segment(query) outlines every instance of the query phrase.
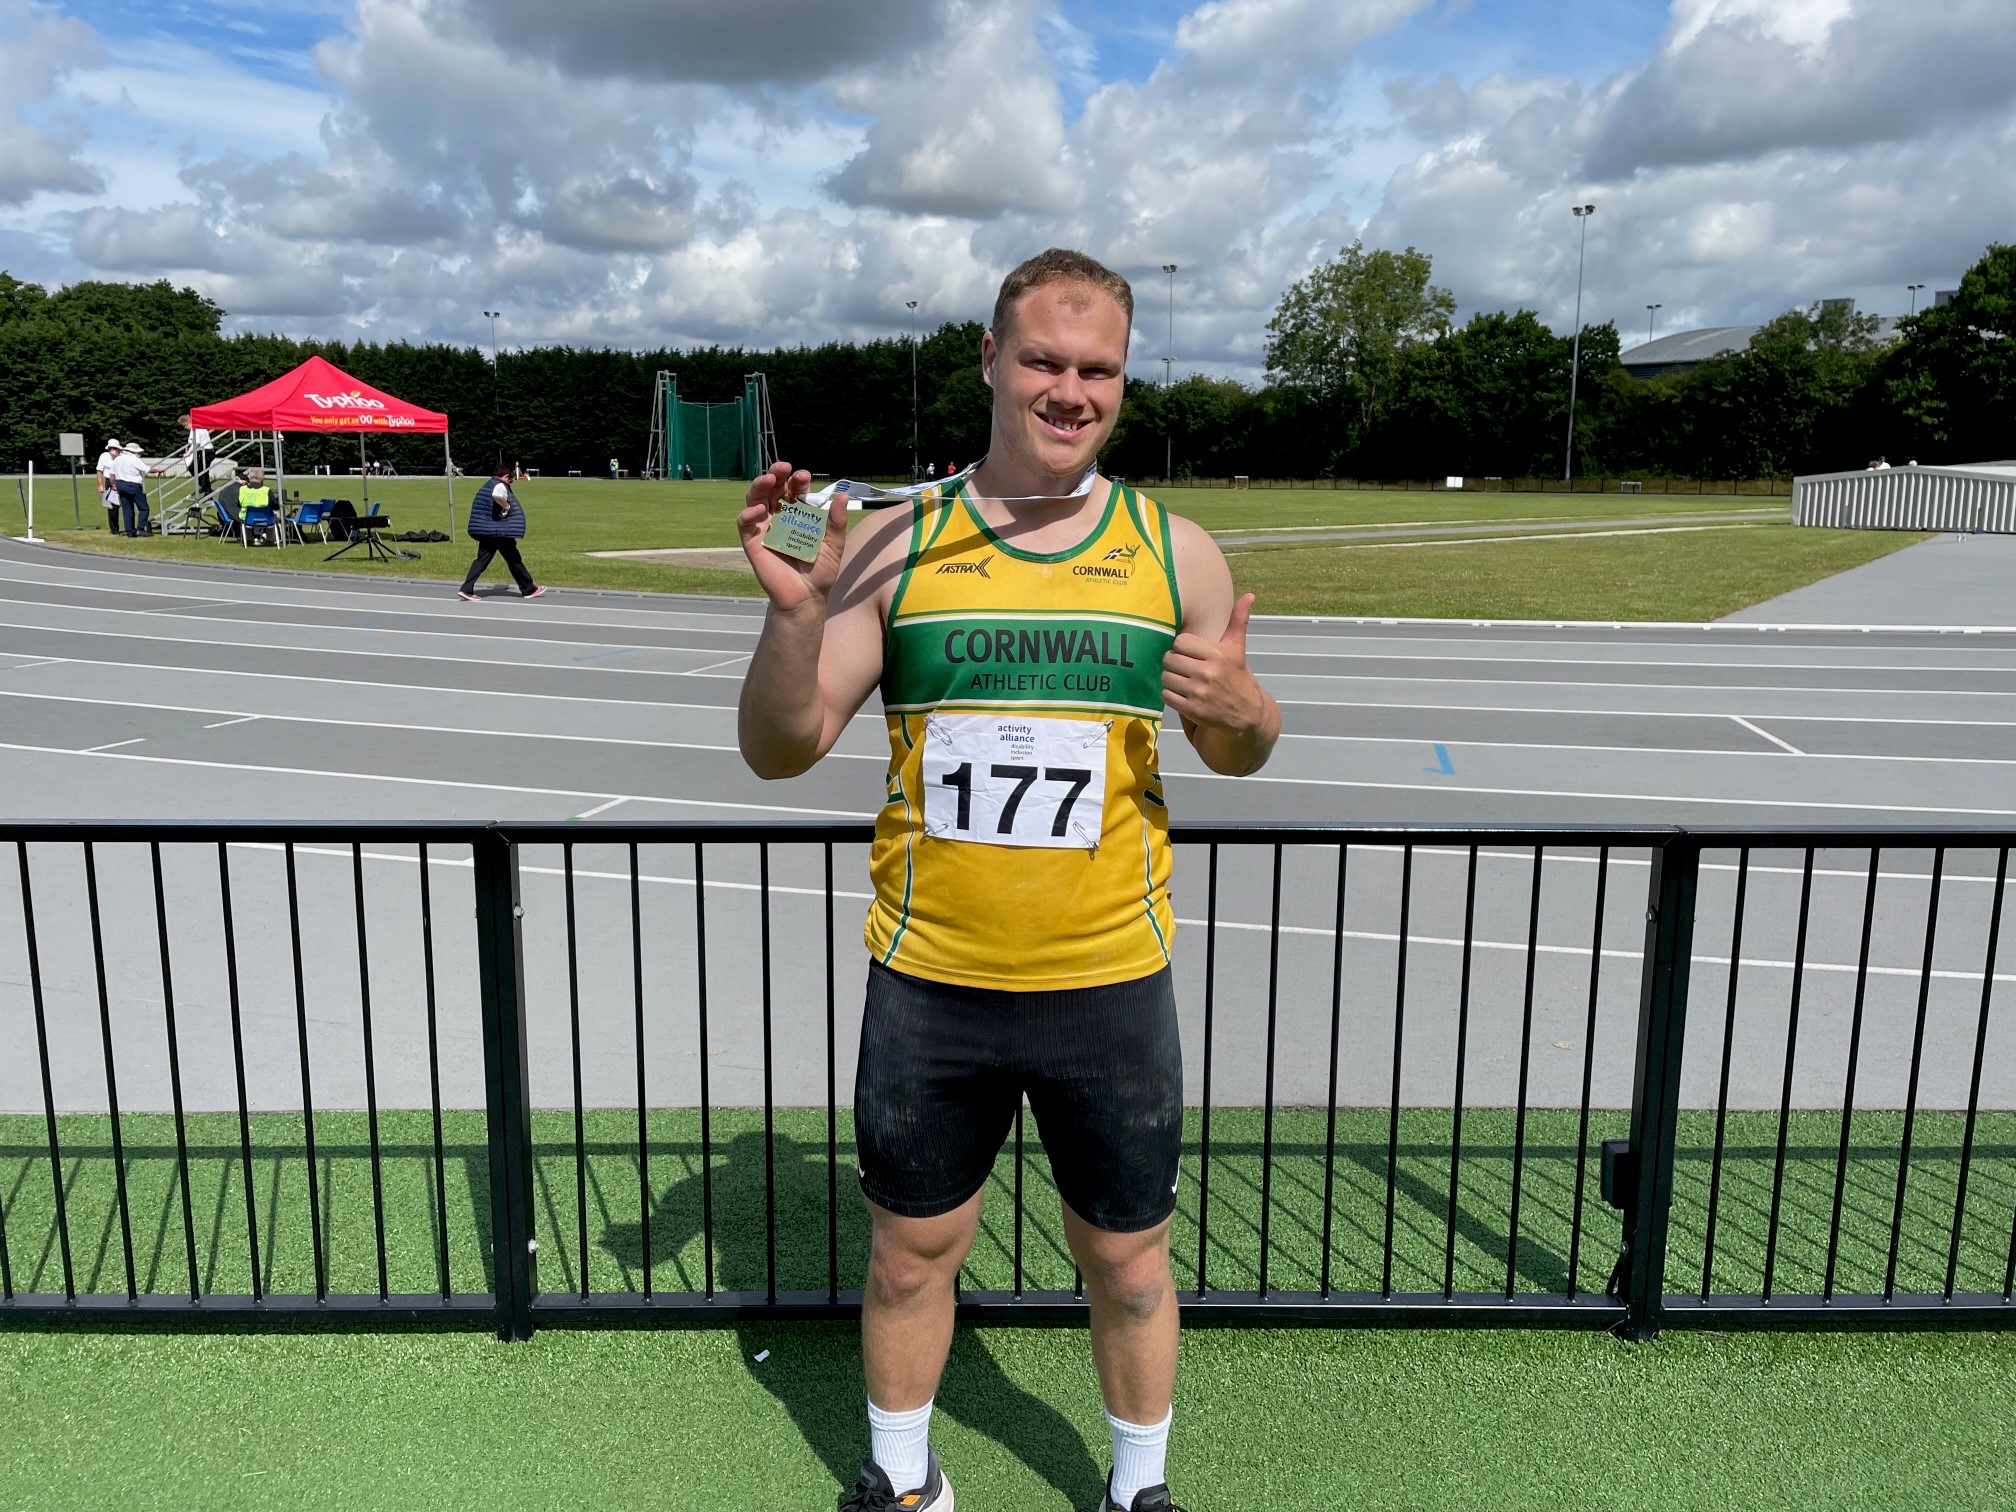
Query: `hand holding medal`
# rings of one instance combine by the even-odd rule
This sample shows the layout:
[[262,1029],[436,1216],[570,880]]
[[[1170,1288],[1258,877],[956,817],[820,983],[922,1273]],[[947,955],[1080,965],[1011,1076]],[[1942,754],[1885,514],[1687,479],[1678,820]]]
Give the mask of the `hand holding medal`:
[[810,473],[780,461],[752,481],[737,522],[743,546],[759,584],[777,608],[790,611],[826,594],[836,581],[843,553],[847,519],[848,497],[844,490],[834,490],[826,509],[807,499],[811,481]]

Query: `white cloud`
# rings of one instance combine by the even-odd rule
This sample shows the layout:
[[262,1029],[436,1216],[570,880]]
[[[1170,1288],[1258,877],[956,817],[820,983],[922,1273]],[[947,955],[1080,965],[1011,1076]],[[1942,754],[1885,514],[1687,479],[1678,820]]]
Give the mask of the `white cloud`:
[[1061,95],[1036,30],[1048,6],[1040,0],[955,0],[949,49],[913,55],[900,69],[867,68],[837,80],[833,92],[844,109],[874,119],[863,147],[830,181],[830,190],[841,202],[920,214],[982,219],[1009,212],[1067,213],[1078,199],[1078,184],[1065,145]]
[[1589,172],[1612,177],[1645,165],[1736,160],[1787,147],[1836,147],[1895,140],[2006,107],[2016,99],[2016,31],[2008,0],[1854,0],[1677,0],[1672,25],[1648,62],[1620,91],[1602,138],[1591,146]]
[[44,124],[27,119],[28,108],[53,98],[66,74],[96,65],[101,55],[96,34],[87,26],[33,0],[0,0],[0,205],[19,205],[44,192],[94,193],[104,188],[102,174],[82,156],[86,133],[83,123],[73,119]]
[[[1573,302],[1576,239],[1567,206],[1592,200],[1586,310],[1642,333],[1645,303],[1662,302],[1661,327],[1756,318],[1810,298],[1948,279],[2016,216],[2016,33],[2000,0],[1679,0],[1643,56],[1607,78],[1533,72],[1518,60],[1553,50],[1539,30],[1474,65],[1398,78],[1372,39],[1464,24],[1423,0],[1206,0],[1152,33],[1155,56],[1136,66],[1147,20],[1089,16],[1052,0],[607,0],[566,10],[529,0],[348,0],[314,55],[211,53],[185,40],[126,39],[108,60],[88,27],[32,0],[0,0],[0,246],[22,266],[196,283],[246,324],[309,332],[468,340],[488,330],[478,311],[503,307],[507,341],[763,344],[904,332],[914,297],[922,322],[985,317],[1004,269],[1045,245],[1077,245],[1137,282],[1136,371],[1160,372],[1173,261],[1178,364],[1257,374],[1265,322],[1283,287],[1360,231],[1373,245],[1420,245],[1469,308],[1525,304],[1564,324]],[[243,18],[264,25],[272,8],[243,0]],[[300,18],[335,0],[290,0]]]

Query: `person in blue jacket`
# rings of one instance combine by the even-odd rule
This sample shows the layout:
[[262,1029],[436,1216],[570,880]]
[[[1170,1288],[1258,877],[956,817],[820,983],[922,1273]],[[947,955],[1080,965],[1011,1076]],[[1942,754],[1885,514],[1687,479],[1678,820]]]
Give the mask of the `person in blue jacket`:
[[457,595],[468,602],[477,600],[476,583],[497,555],[502,555],[523,598],[542,596],[548,590],[536,584],[522,560],[518,546],[526,531],[525,512],[508,485],[509,465],[500,459],[494,466],[492,475],[478,490],[471,507],[467,529],[480,548]]

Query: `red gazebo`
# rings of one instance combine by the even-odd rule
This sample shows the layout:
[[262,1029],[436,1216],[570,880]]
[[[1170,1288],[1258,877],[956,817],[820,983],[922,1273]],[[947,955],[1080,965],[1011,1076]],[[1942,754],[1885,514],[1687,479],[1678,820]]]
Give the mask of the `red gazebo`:
[[439,433],[444,436],[444,472],[448,479],[450,532],[454,526],[453,467],[447,444],[448,416],[410,403],[354,378],[316,354],[288,373],[240,396],[191,409],[191,425],[202,429],[270,431],[274,437],[275,469],[283,498],[286,488],[281,436],[283,432],[355,433],[359,436],[361,457],[366,434]]

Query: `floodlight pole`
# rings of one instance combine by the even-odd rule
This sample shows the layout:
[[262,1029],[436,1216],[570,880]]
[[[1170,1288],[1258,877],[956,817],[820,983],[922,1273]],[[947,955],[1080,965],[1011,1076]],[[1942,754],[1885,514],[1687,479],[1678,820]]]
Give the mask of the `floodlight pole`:
[[1579,374],[1579,344],[1584,265],[1586,258],[1586,233],[1588,217],[1593,215],[1595,207],[1592,203],[1573,207],[1573,213],[1580,225],[1580,247],[1578,251],[1578,270],[1574,332],[1571,361],[1571,388],[1564,470],[1564,482],[1572,486],[1573,451],[1575,430],[1575,415]]
[[1657,310],[1664,305],[1660,303],[1651,303],[1646,306],[1648,313],[1648,344],[1654,337],[1654,324]]
[[905,303],[910,313],[911,328],[910,341],[912,357],[912,461],[910,481],[914,484],[918,481],[919,430],[918,425],[918,382],[916,316],[918,301],[910,300]]
[[1906,286],[1910,294],[1910,314],[1915,316],[1915,301],[1917,292],[1926,286],[1922,283],[1911,283]]
[[[1161,265],[1168,280],[1167,332],[1165,338],[1165,354],[1163,359],[1165,370],[1163,389],[1166,394],[1172,383],[1173,367],[1173,277],[1179,266],[1173,263]],[[1173,432],[1165,402],[1164,410],[1165,430],[1165,483],[1173,482]]]
[[493,375],[492,416],[493,443],[501,460],[501,436],[499,425],[498,348],[497,344],[496,323],[502,312],[484,309],[483,314],[489,319],[491,328],[492,366]]

